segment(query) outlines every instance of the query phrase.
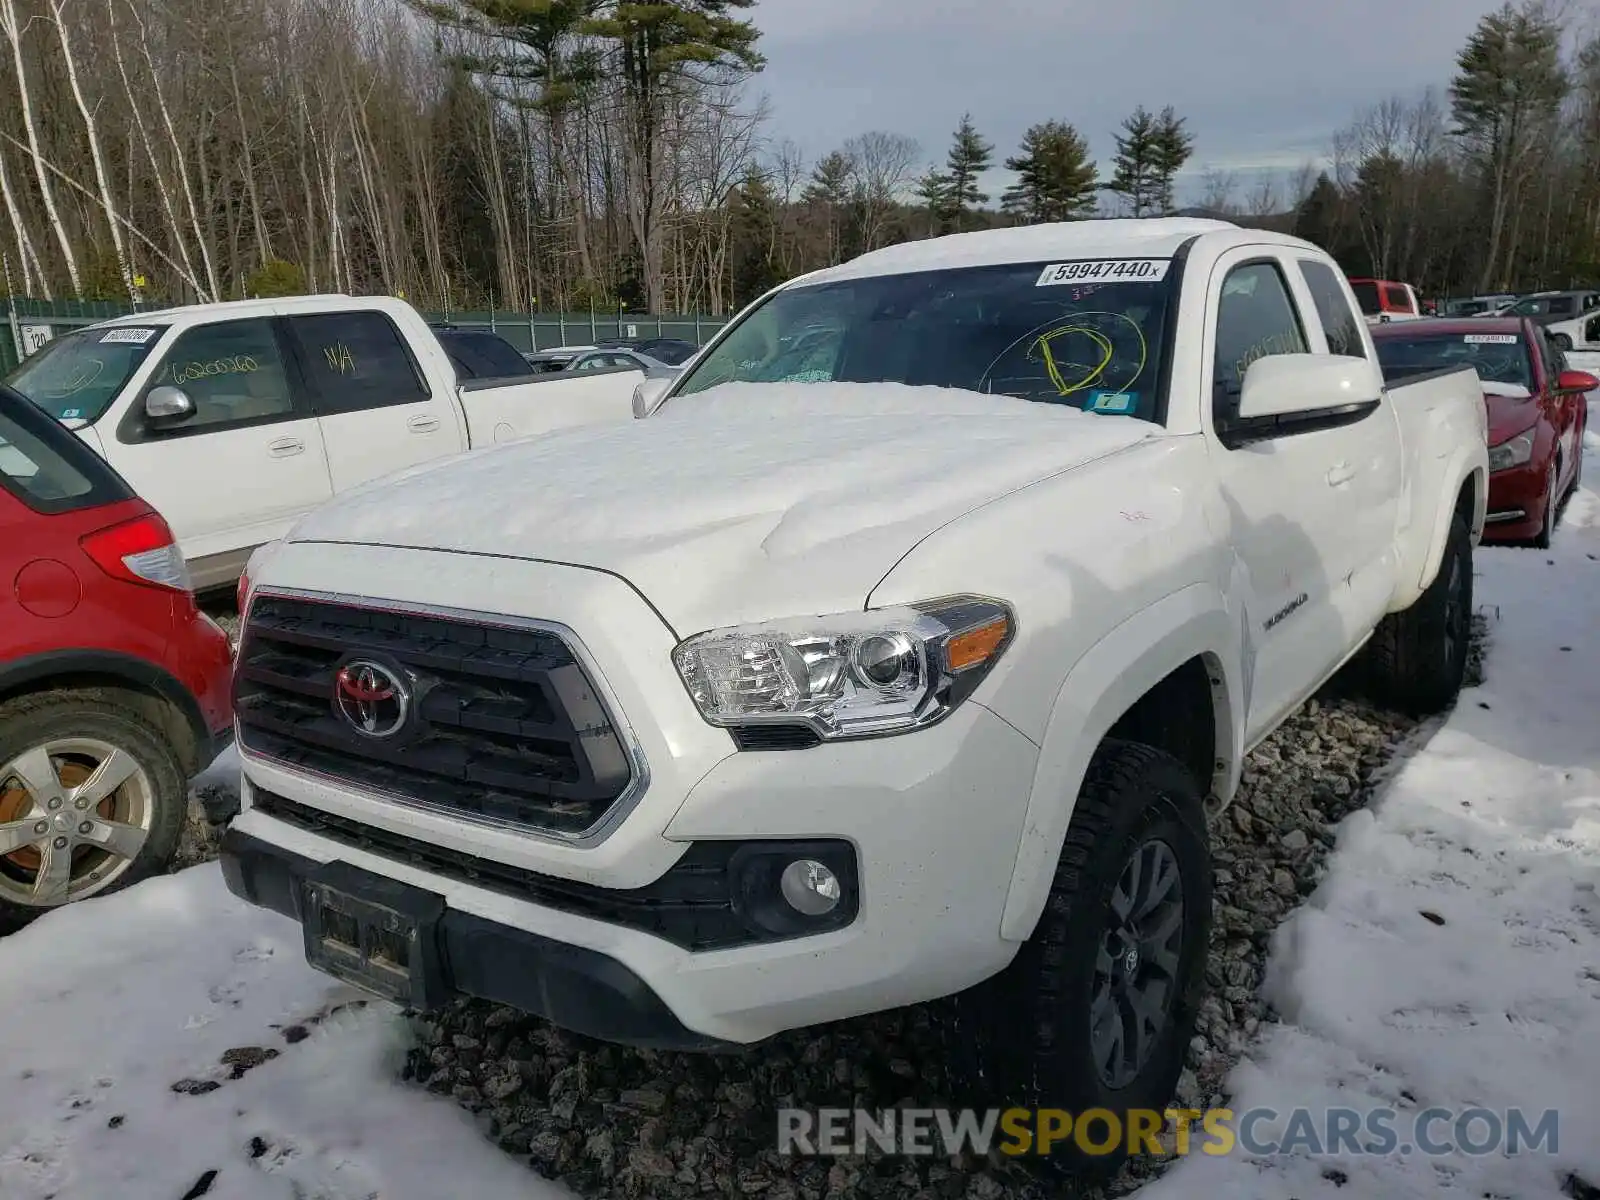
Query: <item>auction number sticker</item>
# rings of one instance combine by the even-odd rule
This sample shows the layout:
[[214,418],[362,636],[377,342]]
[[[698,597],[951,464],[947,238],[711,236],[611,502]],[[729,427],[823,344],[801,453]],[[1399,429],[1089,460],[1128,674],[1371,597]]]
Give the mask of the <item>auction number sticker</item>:
[[1463,339],[1466,344],[1514,345],[1518,343],[1518,334],[1492,333],[1490,334],[1466,334]]
[[142,345],[149,341],[158,331],[151,328],[118,328],[107,332],[99,339],[101,343],[128,343]]
[[1165,278],[1170,266],[1169,259],[1110,259],[1106,260],[1084,260],[1047,265],[1036,282],[1036,286],[1048,286],[1090,281],[1101,282],[1159,282]]

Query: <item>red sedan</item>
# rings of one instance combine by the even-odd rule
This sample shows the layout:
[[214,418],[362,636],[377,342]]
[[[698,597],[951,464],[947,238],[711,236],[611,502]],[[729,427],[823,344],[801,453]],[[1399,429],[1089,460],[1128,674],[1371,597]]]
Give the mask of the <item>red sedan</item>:
[[182,557],[165,522],[96,453],[10,388],[0,387],[0,932],[70,901],[106,892],[168,868],[175,853],[187,810],[187,780],[208,765],[229,738],[232,653],[226,633],[196,608]]
[[1537,324],[1526,318],[1472,318],[1417,321],[1379,326],[1371,330],[1384,371],[1391,378],[1409,377],[1468,364],[1474,366],[1484,383],[1491,477],[1485,542],[1548,545],[1563,504],[1579,484],[1587,411],[1586,393],[1600,387],[1600,379],[1586,372],[1566,369],[1563,356]]

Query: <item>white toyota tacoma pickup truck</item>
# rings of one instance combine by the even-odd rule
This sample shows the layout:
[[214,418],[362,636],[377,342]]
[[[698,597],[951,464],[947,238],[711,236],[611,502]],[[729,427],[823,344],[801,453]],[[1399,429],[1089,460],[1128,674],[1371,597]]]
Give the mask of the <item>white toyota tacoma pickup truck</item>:
[[61,336],[19,365],[6,382],[77,432],[168,520],[198,589],[233,585],[254,547],[283,536],[296,519],[341,491],[414,465],[570,425],[630,419],[632,393],[642,370],[593,371],[580,375],[458,381],[456,368],[420,314],[398,299],[317,296],[191,306],[124,317]]
[[785,284],[747,309],[674,380],[640,384],[633,423],[560,432],[336,499],[252,560],[235,687],[244,802],[224,841],[223,866],[234,893],[300,920],[311,962],[372,991],[423,1008],[460,993],[503,1001],[595,1037],[652,1047],[737,1047],[792,1028],[948,996],[976,1092],[1031,1106],[1161,1109],[1171,1096],[1192,1030],[1212,908],[1206,821],[1233,796],[1245,754],[1351,658],[1380,701],[1422,712],[1449,706],[1463,679],[1487,469],[1482,392],[1470,367],[1387,387],[1346,280],[1325,252],[1298,240],[1211,221],[1137,220],[1046,225],[898,245]]

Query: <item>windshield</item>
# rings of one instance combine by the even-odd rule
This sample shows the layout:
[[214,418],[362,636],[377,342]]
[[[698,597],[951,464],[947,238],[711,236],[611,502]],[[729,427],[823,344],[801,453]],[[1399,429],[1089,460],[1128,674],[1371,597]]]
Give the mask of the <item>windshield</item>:
[[954,388],[1155,421],[1160,356],[1172,284],[1168,260],[1102,260],[1090,262],[1020,264],[880,276],[785,289],[748,316],[694,366],[674,395],[691,395],[727,382],[884,382]]
[[1469,365],[1475,368],[1482,380],[1515,385],[1532,390],[1534,380],[1527,346],[1519,335],[1511,333],[1431,333],[1427,335],[1389,336],[1375,338],[1378,357],[1386,377],[1393,380]]
[[15,368],[4,382],[59,420],[92,422],[102,414],[162,336],[166,326],[89,328],[56,338]]
[[1376,283],[1371,281],[1351,281],[1350,285],[1355,296],[1362,313],[1366,315],[1376,315],[1383,311],[1379,295],[1379,290]]

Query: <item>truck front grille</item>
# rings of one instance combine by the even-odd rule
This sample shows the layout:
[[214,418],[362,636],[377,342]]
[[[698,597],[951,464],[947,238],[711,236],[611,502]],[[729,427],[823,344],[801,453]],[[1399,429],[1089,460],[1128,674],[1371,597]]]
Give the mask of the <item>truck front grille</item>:
[[565,639],[553,630],[495,623],[495,618],[442,617],[275,595],[258,595],[252,603],[238,652],[234,696],[241,746],[253,754],[401,800],[483,821],[578,839],[600,826],[632,782],[634,766],[606,706]]

